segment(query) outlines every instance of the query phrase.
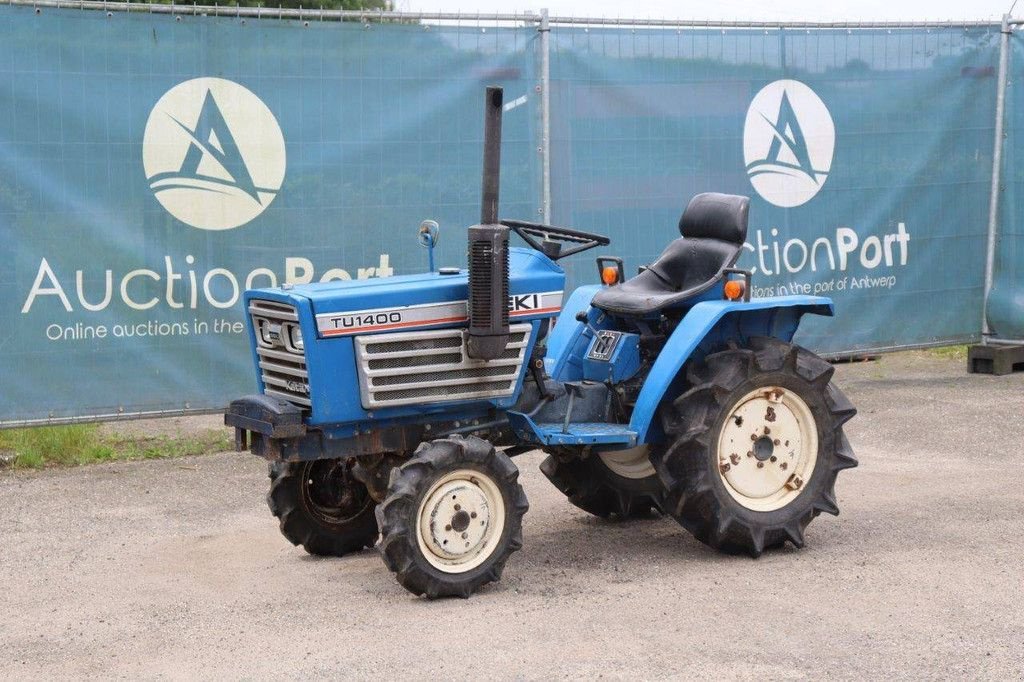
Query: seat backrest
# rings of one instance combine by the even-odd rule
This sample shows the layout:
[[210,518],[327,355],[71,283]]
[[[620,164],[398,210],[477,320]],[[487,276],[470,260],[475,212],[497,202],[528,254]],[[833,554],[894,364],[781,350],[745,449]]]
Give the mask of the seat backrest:
[[715,239],[741,245],[746,239],[750,198],[744,196],[716,193],[702,193],[693,197],[680,218],[679,229],[682,235],[687,238],[704,238]]
[[749,197],[717,193],[702,193],[693,197],[687,206],[679,222],[679,228],[684,237],[669,244],[661,255],[650,267],[658,275],[679,290],[689,290],[717,280],[721,275],[721,270],[734,264],[746,238],[749,207]]

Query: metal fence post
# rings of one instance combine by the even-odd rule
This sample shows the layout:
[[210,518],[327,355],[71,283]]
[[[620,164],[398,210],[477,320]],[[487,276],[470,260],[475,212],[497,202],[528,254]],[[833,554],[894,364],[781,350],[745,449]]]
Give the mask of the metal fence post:
[[550,45],[549,38],[550,34],[549,13],[547,8],[541,8],[540,13],[540,21],[538,27],[540,38],[541,62],[540,75],[541,139],[541,155],[542,175],[541,198],[541,223],[550,224],[551,218],[551,173],[550,116]]
[[998,69],[994,140],[986,251],[986,255],[982,312],[982,343],[986,343],[992,334],[988,324],[987,315],[988,303],[993,283],[999,208],[1004,132],[1005,101],[1009,55],[1009,38],[1011,31],[1011,18],[1009,14],[1004,14],[1001,24],[999,64]]

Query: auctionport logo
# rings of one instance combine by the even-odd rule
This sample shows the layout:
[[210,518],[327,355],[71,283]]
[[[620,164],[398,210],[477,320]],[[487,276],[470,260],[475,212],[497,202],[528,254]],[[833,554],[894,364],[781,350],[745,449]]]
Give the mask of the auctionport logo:
[[206,230],[227,230],[246,224],[265,211],[279,191],[284,178],[286,162],[284,139],[277,121],[270,109],[251,91],[233,81],[217,78],[197,78],[180,83],[165,93],[155,105],[148,119],[143,139],[143,164],[148,181],[158,201],[175,218],[193,227]]
[[788,79],[772,82],[759,91],[750,104],[745,120],[743,141],[746,169],[753,188],[768,202],[781,207],[795,207],[804,204],[816,195],[824,185],[831,167],[835,142],[834,123],[825,104],[810,87],[798,81]]

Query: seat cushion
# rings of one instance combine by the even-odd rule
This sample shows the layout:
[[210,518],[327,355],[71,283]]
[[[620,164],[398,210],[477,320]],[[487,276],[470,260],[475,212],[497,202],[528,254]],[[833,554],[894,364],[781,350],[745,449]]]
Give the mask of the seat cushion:
[[732,266],[737,260],[746,236],[749,206],[749,197],[716,193],[701,193],[692,198],[680,219],[679,228],[683,236],[669,244],[657,260],[641,273],[617,286],[612,286],[599,292],[591,302],[594,306],[613,313],[629,315],[647,315],[680,303],[707,290],[722,279],[724,269]]
[[680,238],[673,241],[652,265],[636,276],[619,285],[606,288],[596,294],[592,302],[594,306],[611,313],[630,315],[647,315],[680,303],[707,290],[722,278],[722,269],[732,267],[739,255],[741,245],[715,239],[695,238]]

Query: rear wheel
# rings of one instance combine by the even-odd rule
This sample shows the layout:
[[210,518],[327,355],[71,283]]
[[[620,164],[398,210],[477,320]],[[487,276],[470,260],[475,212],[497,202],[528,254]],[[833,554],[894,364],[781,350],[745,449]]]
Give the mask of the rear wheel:
[[322,459],[305,462],[273,463],[270,467],[271,486],[267,499],[271,512],[278,518],[281,532],[293,544],[302,546],[309,554],[327,556],[340,556],[372,546],[379,535],[374,514],[375,504],[364,485],[351,476],[351,463],[344,459]]
[[518,470],[509,458],[482,439],[453,437],[421,445],[407,462],[392,471],[387,497],[377,511],[382,534],[380,550],[385,563],[396,575],[398,582],[414,594],[432,598],[448,596],[467,597],[487,583],[499,580],[504,566],[510,555],[522,546],[521,518],[528,508],[525,494],[518,482]]
[[692,388],[662,410],[662,423],[668,439],[651,453],[658,473],[668,490],[665,510],[702,542],[726,552],[759,556],[764,549],[790,542],[799,548],[804,545],[804,528],[822,511],[838,515],[834,489],[837,472],[857,465],[841,426],[856,413],[854,407],[830,381],[834,368],[808,350],[771,338],[754,338],[748,348],[731,349],[711,355],[688,370],[687,378]]
[[554,454],[550,454],[541,464],[541,471],[569,500],[572,504],[589,513],[601,517],[636,518],[649,517],[653,512],[661,512],[665,490],[650,460],[647,445],[628,449],[604,452],[581,459],[560,459]]

